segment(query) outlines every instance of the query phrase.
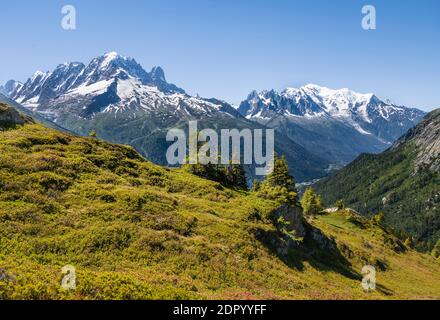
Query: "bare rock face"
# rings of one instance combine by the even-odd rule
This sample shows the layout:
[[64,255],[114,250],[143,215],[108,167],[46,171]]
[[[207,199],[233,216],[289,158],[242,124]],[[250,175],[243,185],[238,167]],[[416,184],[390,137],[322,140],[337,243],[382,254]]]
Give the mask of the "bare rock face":
[[31,118],[28,117],[21,114],[17,111],[8,105],[3,103],[0,103],[0,130],[3,130],[7,128],[12,127],[16,125],[24,125],[24,124],[29,122],[33,122]]
[[416,158],[415,166],[416,172],[421,168],[426,166],[435,172],[440,173],[440,109],[437,109],[428,114],[423,120],[422,122],[413,128],[405,135],[398,140],[392,148],[396,148],[405,143],[411,141],[415,144],[418,149],[418,154]]
[[424,126],[421,128],[421,132],[419,136],[415,139],[417,147],[418,145],[420,149],[417,159],[416,166],[418,168],[424,165],[427,165],[433,171],[440,173],[440,110],[437,110],[437,112],[434,112],[430,118],[430,122],[423,122]]
[[272,215],[274,221],[278,221],[279,218],[283,218],[286,223],[284,227],[289,232],[293,231],[297,237],[304,237],[306,233],[304,225],[303,212],[302,208],[298,207],[293,207],[287,204],[284,204],[273,212]]

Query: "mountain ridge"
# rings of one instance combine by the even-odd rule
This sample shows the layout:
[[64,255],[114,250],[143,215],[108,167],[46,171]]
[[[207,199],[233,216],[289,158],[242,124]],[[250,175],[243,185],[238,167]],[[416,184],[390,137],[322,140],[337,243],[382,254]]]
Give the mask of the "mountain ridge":
[[363,214],[369,216],[380,212],[384,213],[385,221],[388,225],[405,234],[416,242],[419,249],[429,251],[440,238],[440,193],[439,189],[440,179],[440,108],[427,114],[421,122],[398,139],[391,147],[381,154],[363,154],[343,169],[314,185],[322,195],[326,203],[330,205],[340,198],[348,205]]
[[312,152],[330,161],[342,164],[346,164],[363,152],[372,152],[376,153],[386,149],[399,137],[410,128],[419,122],[425,113],[415,108],[408,108],[385,103],[373,94],[362,94],[346,89],[335,90],[313,84],[309,84],[300,88],[288,88],[280,92],[273,90],[266,90],[259,93],[254,91],[240,104],[238,111],[246,118],[277,129],[282,131],[294,141],[302,145]]
[[110,52],[101,56],[94,58],[86,65],[80,62],[67,62],[60,64],[52,71],[38,71],[21,86],[14,91],[9,92],[9,97],[18,102],[30,108],[36,108],[38,105],[75,89],[87,87],[96,83],[103,81],[107,81],[116,79],[121,80],[126,80],[130,78],[138,79],[142,85],[156,86],[163,91],[169,93],[185,93],[184,90],[166,82],[163,70],[159,67],[154,67],[150,73],[145,71],[142,67],[135,59],[121,55],[115,52]]

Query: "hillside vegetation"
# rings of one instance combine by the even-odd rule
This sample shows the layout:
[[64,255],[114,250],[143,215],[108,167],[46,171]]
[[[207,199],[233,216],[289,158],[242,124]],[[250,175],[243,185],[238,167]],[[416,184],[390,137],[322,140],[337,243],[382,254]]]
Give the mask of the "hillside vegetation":
[[385,213],[385,223],[411,239],[419,249],[427,251],[432,249],[436,242],[440,240],[440,110],[436,110],[427,115],[423,121],[396,142],[392,148],[379,155],[372,155],[364,154],[352,163],[331,177],[320,182],[316,186],[319,193],[321,193],[326,204],[331,206],[337,199],[343,199],[345,203],[368,217],[381,212]]
[[[183,170],[170,170],[147,162],[130,147],[111,144],[96,139],[78,137],[31,123],[0,132],[0,299],[286,299],[395,299],[399,298],[440,299],[440,261],[407,248],[397,238],[380,227],[348,211],[315,216],[310,223],[304,222],[306,233],[304,237],[295,237],[274,222],[274,214],[281,205],[279,201],[262,198],[258,193],[228,189],[217,183],[199,178]],[[377,270],[377,290],[364,293],[361,285],[361,269],[366,264],[373,264]],[[60,285],[63,275],[61,268],[66,265],[75,266],[77,281],[76,290],[65,290]]]

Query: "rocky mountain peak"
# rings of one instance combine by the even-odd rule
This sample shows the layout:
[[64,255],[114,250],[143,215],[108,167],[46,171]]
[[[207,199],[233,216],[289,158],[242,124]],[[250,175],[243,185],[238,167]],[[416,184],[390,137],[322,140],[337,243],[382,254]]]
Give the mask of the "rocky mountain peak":
[[19,90],[20,90],[23,85],[21,82],[13,80],[10,80],[6,82],[4,86],[0,86],[0,93],[5,95],[8,97],[15,92]]
[[47,102],[70,92],[95,92],[94,87],[99,87],[116,83],[120,80],[129,80],[133,83],[137,83],[144,86],[156,87],[161,91],[168,94],[173,93],[185,93],[185,91],[172,84],[167,83],[163,69],[159,67],[154,67],[150,73],[144,70],[142,66],[133,58],[121,55],[116,52],[110,52],[92,59],[88,65],[78,62],[66,62],[57,66],[52,72],[48,72],[36,71],[32,77],[28,79],[24,85],[19,83],[8,83],[8,87],[1,87],[0,90],[6,95],[29,108],[35,109]]
[[150,73],[151,78],[152,76],[153,81],[158,82],[166,82],[165,74],[163,69],[159,66],[154,66],[156,67],[153,67]]

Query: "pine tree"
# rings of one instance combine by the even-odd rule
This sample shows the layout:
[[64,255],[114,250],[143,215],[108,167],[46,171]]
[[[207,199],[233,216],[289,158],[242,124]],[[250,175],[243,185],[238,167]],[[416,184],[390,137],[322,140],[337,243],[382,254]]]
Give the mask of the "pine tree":
[[266,180],[269,185],[273,187],[279,187],[286,188],[288,192],[297,192],[295,186],[295,182],[293,177],[289,174],[289,170],[286,158],[283,156],[280,158],[275,158],[273,170],[267,177]]
[[235,188],[247,190],[247,182],[246,173],[243,166],[239,164],[231,164],[227,165],[207,163],[208,164],[202,164],[199,163],[195,164],[187,164],[183,166],[185,169],[193,174],[203,178],[218,182],[224,186],[231,188]]
[[236,165],[232,165],[232,179],[233,177],[232,185],[237,188],[247,190],[248,187],[247,182],[246,173],[242,164],[236,164]]
[[319,208],[320,208],[320,212],[324,211],[324,206],[321,195],[317,195],[316,200],[318,209]]
[[280,158],[275,158],[273,169],[272,171],[265,179],[261,184],[260,191],[261,196],[271,199],[277,200],[283,202],[289,203],[291,205],[296,206],[298,205],[297,192],[295,184],[294,178],[290,175],[288,165],[285,157],[284,156]]
[[320,196],[316,194],[312,187],[308,187],[305,192],[301,200],[301,204],[303,208],[305,216],[306,215],[316,215],[321,213],[324,209],[322,202],[322,200]]

